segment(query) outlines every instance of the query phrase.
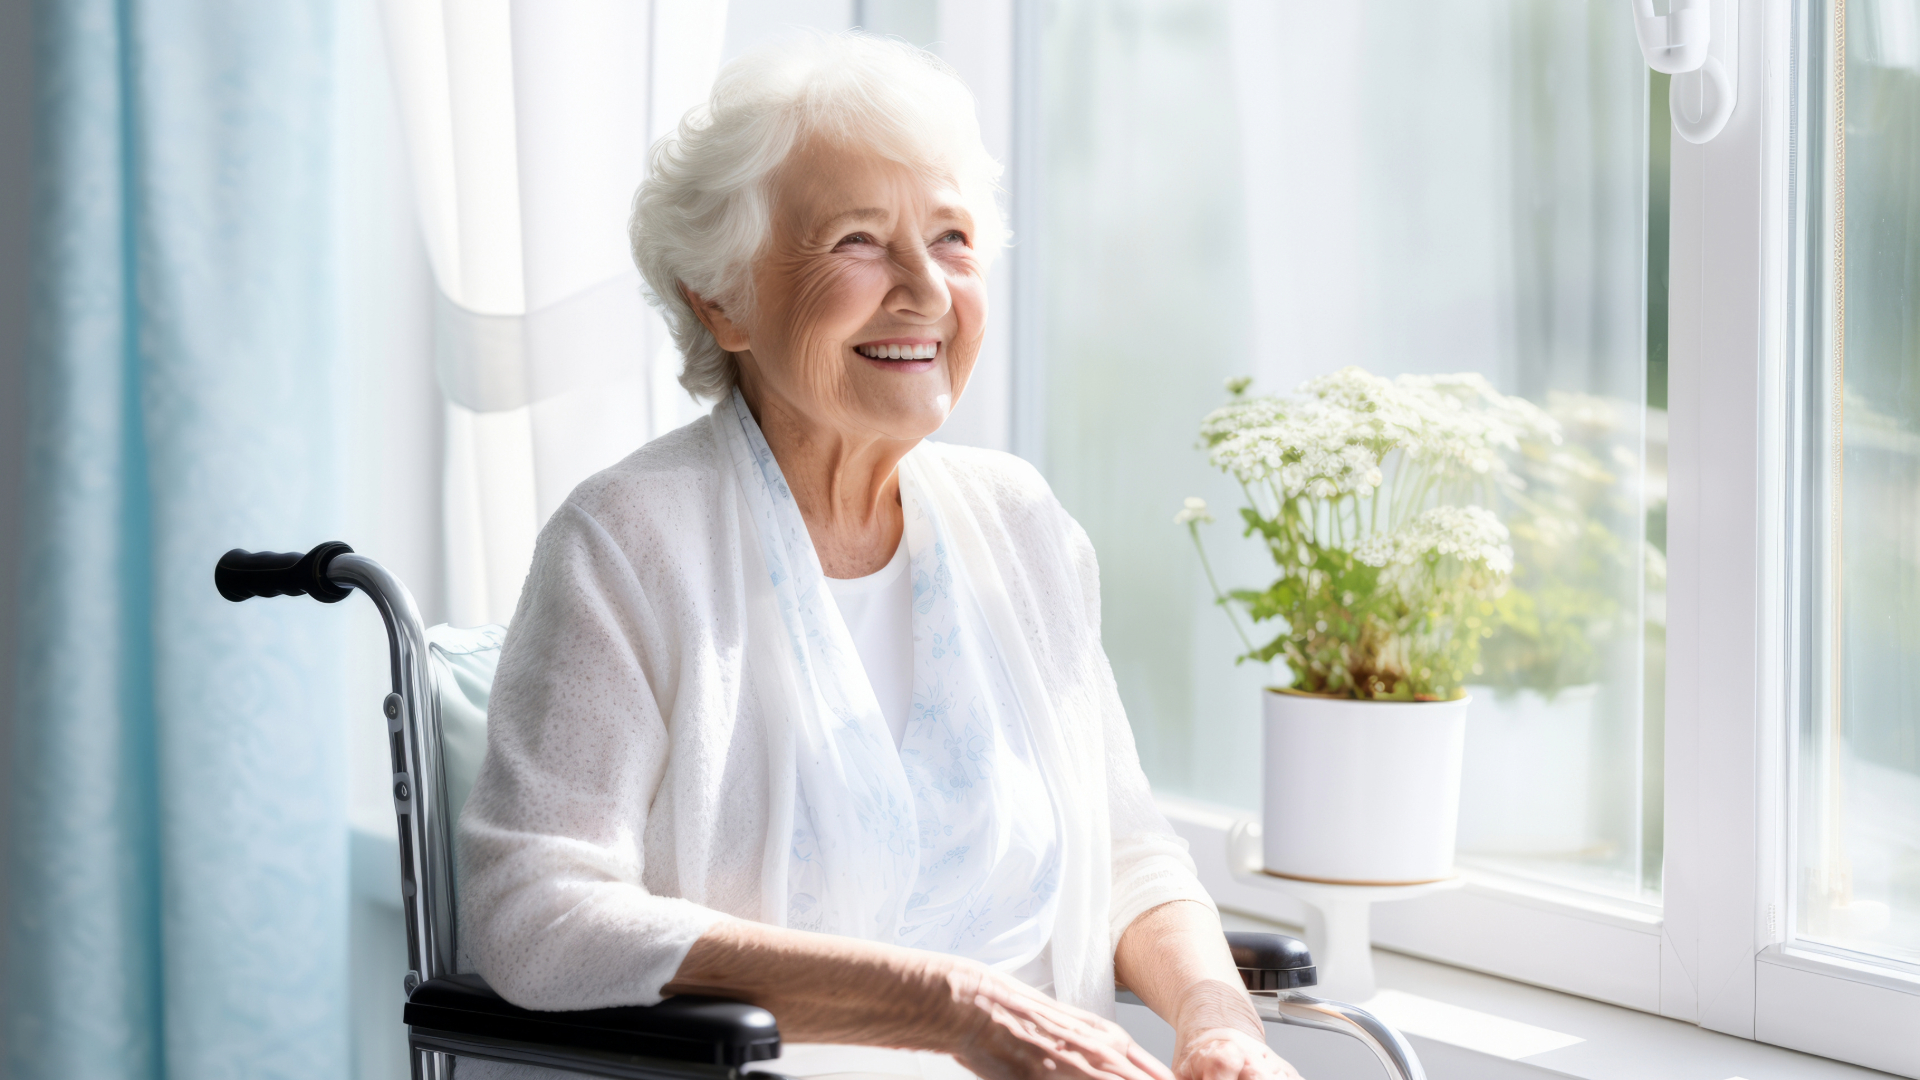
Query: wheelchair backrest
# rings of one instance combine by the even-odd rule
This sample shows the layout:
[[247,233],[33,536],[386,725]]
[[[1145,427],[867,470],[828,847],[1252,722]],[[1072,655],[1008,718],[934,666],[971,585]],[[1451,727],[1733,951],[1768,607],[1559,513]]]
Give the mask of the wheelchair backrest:
[[486,748],[486,718],[491,689],[506,631],[496,624],[464,629],[442,624],[426,630],[440,720],[442,772],[444,776],[449,830],[457,840],[458,819],[472,788]]

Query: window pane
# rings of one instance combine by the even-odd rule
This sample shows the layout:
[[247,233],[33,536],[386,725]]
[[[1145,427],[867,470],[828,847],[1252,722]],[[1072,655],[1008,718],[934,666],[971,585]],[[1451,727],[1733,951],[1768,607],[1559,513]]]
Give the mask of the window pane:
[[[1264,551],[1230,525],[1240,492],[1196,450],[1198,420],[1225,400],[1225,379],[1252,375],[1255,392],[1276,393],[1352,363],[1380,375],[1474,371],[1550,410],[1564,425],[1564,445],[1521,466],[1533,508],[1502,507],[1515,529],[1523,610],[1490,641],[1470,721],[1461,858],[1482,867],[1635,899],[1658,897],[1665,352],[1649,357],[1649,336],[1665,341],[1664,316],[1647,308],[1650,142],[1664,146],[1665,127],[1650,137],[1648,85],[1626,6],[1614,0],[1385,0],[1356,4],[1229,3],[1224,0],[1055,0],[1042,30],[1043,209],[1038,230],[1045,399],[1030,446],[1064,502],[1088,529],[1102,558],[1106,642],[1149,773],[1160,790],[1253,809],[1259,805],[1260,688],[1291,676],[1233,658],[1244,649],[1212,597],[1185,530],[1171,523],[1184,496],[1203,495],[1222,519],[1205,533],[1222,586],[1263,586],[1274,577]],[[1664,215],[1656,223],[1664,296]]]
[[1809,369],[1809,475],[1824,534],[1809,538],[1810,591],[1805,720],[1796,754],[1799,798],[1797,930],[1803,938],[1920,965],[1920,313],[1914,304],[1920,284],[1920,4],[1913,0],[1855,0],[1833,10],[1834,19],[1810,36],[1824,77],[1808,88],[1826,140],[1823,174],[1810,178],[1812,220],[1826,235],[1813,250],[1825,300]]

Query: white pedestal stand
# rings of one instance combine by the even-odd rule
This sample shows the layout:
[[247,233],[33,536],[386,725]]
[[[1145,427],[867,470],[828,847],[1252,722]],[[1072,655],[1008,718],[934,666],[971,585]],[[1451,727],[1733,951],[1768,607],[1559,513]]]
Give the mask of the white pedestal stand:
[[1243,819],[1229,834],[1229,864],[1237,882],[1286,894],[1300,900],[1306,907],[1306,940],[1318,970],[1318,986],[1310,992],[1317,996],[1358,1004],[1371,999],[1377,990],[1371,953],[1370,906],[1375,903],[1403,900],[1462,887],[1464,883],[1459,877],[1410,885],[1348,885],[1313,882],[1270,875],[1260,868],[1260,846],[1257,822]]

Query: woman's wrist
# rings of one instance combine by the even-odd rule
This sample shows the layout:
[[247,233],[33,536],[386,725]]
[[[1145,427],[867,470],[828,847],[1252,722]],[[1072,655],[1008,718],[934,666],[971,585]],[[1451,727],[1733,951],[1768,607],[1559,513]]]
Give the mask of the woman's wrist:
[[978,962],[941,955],[933,962],[943,998],[939,1011],[942,1019],[936,1024],[938,1045],[926,1047],[950,1054],[961,1054],[993,1024],[994,1015],[1016,999],[1034,994],[1016,980],[998,973]]
[[1225,1028],[1237,1030],[1264,1039],[1264,1026],[1247,993],[1242,986],[1208,978],[1187,988],[1173,1011],[1172,1024],[1178,1036],[1182,1037],[1203,1031]]
[[1194,901],[1176,900],[1154,907],[1133,920],[1119,942],[1115,957],[1116,977],[1172,1025],[1180,1038],[1202,1031],[1229,1028],[1263,1039],[1263,1026],[1247,994],[1221,931],[1218,916],[1211,908]]

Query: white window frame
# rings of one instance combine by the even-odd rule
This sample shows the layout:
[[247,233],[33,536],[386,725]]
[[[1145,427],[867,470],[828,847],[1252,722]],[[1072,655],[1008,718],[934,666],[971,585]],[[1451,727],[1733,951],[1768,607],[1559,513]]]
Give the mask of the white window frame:
[[[1769,350],[1769,440],[1767,521],[1774,525],[1776,554],[1766,569],[1766,615],[1772,622],[1764,642],[1777,674],[1772,692],[1779,704],[1755,719],[1762,745],[1755,830],[1763,857],[1753,869],[1757,946],[1750,965],[1730,956],[1725,964],[1730,976],[1750,978],[1752,1038],[1909,1076],[1920,1076],[1920,977],[1908,965],[1875,963],[1793,940],[1793,830],[1796,817],[1795,737],[1801,705],[1794,665],[1805,652],[1797,646],[1800,597],[1790,587],[1798,569],[1792,562],[1795,522],[1812,512],[1796,505],[1795,479],[1806,475],[1797,455],[1825,459],[1805,446],[1795,417],[1807,415],[1804,396],[1827,382],[1829,329],[1823,303],[1817,311],[1808,302],[1798,279],[1831,257],[1828,238],[1817,234],[1828,209],[1782,196],[1767,205],[1767,220],[1781,223],[1782,237],[1767,246],[1767,289],[1774,315],[1767,330],[1779,344]],[[1779,15],[1782,37],[1830,35],[1833,0],[1774,1],[1788,10]],[[1781,114],[1799,105],[1791,78],[1802,85],[1831,76],[1822,62],[1787,66],[1780,90]],[[1828,164],[1810,152],[1789,155],[1782,150],[1769,159],[1769,172],[1789,182],[1793,170],[1824,170]],[[1799,126],[1828,125],[1828,119],[1801,113]]]
[[[1659,909],[1526,884],[1469,868],[1464,889],[1374,908],[1373,939],[1381,946],[1699,1024],[1709,1029],[1909,1076],[1920,1076],[1920,976],[1793,945],[1789,931],[1791,756],[1795,712],[1791,574],[1795,408],[1805,328],[1796,311],[1798,261],[1806,259],[1796,232],[1797,34],[1813,0],[1721,0],[1714,12],[1738,17],[1738,104],[1724,132],[1701,146],[1674,138],[1671,172],[1667,727],[1665,743],[1665,869]],[[1161,804],[1191,846],[1205,883],[1224,906],[1300,925],[1305,912],[1283,895],[1235,882],[1228,865],[1227,834],[1239,814],[1168,797]]]

